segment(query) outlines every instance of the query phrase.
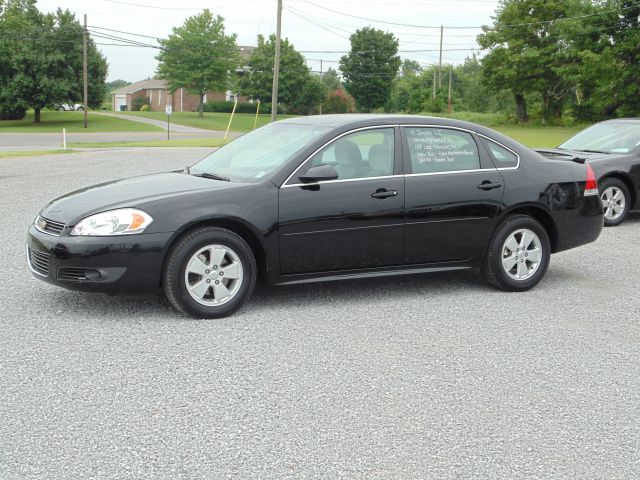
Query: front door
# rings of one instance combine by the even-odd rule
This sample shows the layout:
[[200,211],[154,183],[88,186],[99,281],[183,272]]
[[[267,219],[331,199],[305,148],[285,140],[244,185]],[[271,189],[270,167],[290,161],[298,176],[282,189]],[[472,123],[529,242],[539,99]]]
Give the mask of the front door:
[[[327,272],[399,265],[403,263],[404,228],[403,224],[404,186],[400,163],[399,130],[393,126],[362,129],[340,136],[307,160],[279,190],[280,244],[281,274],[295,274]],[[338,179],[310,184],[302,184],[298,177],[310,168],[321,164],[332,165],[338,173]]]
[[472,133],[457,129],[415,126],[402,128],[405,168],[407,172],[405,187],[406,209],[406,264],[417,264],[451,262],[467,262],[482,255],[492,232],[504,190],[504,180],[483,149],[479,147]]

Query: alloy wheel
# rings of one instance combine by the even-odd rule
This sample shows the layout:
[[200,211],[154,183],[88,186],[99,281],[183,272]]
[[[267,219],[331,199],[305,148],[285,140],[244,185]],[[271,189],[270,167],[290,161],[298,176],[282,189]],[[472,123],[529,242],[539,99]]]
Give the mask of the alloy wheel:
[[185,286],[190,296],[197,302],[206,306],[219,306],[232,300],[239,290],[243,280],[243,266],[237,253],[227,246],[215,244],[203,247],[193,254],[187,263],[184,275]]
[[619,188],[615,186],[610,186],[603,191],[601,197],[605,211],[605,218],[610,221],[614,221],[620,218],[624,214],[626,203],[626,199],[623,191]]
[[541,261],[543,257],[542,244],[537,234],[531,230],[527,229],[518,229],[509,235],[503,245],[502,252],[502,266],[506,274],[511,278],[518,281],[523,281],[528,279],[534,275],[540,265]]

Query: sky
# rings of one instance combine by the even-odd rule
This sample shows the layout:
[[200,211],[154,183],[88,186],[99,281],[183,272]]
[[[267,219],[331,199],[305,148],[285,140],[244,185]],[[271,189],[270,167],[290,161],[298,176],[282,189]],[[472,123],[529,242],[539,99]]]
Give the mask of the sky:
[[[460,64],[478,48],[475,39],[482,25],[490,24],[499,0],[378,0],[283,0],[282,33],[307,60],[307,65],[314,71],[326,71],[328,67],[337,68],[339,59],[350,49],[349,36],[359,28],[370,26],[392,33],[400,40],[399,56],[417,61],[423,65],[437,64],[439,55],[440,25],[444,25],[443,63]],[[153,39],[130,34],[163,38],[169,35],[174,27],[180,26],[186,18],[209,8],[214,14],[223,16],[226,34],[236,33],[238,45],[255,45],[257,34],[269,35],[276,32],[277,0],[37,0],[40,11],[54,11],[58,8],[69,9],[82,21],[83,15],[87,13],[89,29],[95,32],[100,28],[130,32],[126,34],[110,32],[112,34],[156,45]],[[123,79],[132,82],[155,76],[157,49],[127,46],[97,45],[109,62],[108,80]],[[119,42],[93,37],[97,44]]]

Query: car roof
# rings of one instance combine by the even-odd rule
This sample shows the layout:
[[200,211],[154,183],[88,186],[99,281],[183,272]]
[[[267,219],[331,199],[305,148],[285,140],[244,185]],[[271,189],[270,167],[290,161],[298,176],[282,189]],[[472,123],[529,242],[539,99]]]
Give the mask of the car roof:
[[621,118],[611,119],[600,122],[601,123],[640,123],[640,117],[629,117],[627,118]]
[[436,125],[444,125],[467,129],[474,131],[478,131],[485,128],[477,124],[449,118],[417,115],[377,114],[355,114],[340,114],[318,115],[295,117],[282,120],[279,123],[303,124],[323,126],[336,128],[345,126],[354,127],[370,125],[393,124],[413,124]]
[[345,130],[378,125],[424,125],[450,127],[458,128],[479,133],[492,138],[512,148],[524,147],[514,140],[496,131],[478,124],[444,117],[437,117],[417,115],[377,114],[334,114],[330,115],[316,115],[291,118],[279,121],[278,123],[301,124],[322,126],[336,129]]

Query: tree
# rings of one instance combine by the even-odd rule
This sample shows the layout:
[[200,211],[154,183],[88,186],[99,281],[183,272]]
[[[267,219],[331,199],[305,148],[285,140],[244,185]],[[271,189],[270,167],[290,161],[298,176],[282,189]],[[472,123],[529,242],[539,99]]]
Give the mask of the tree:
[[342,84],[336,70],[330,67],[329,67],[327,71],[322,74],[322,82],[328,91],[334,90],[340,88],[342,88]]
[[[275,54],[275,35],[271,35],[267,41],[263,35],[259,35],[257,47],[249,58],[248,65],[250,71],[247,82],[246,91],[251,98],[268,103],[272,101],[273,69]],[[281,39],[278,99],[283,104],[293,105],[298,102],[302,92],[300,86],[305,84],[310,74],[309,70],[305,63],[304,58],[287,39]]]
[[315,107],[322,103],[327,93],[327,89],[320,79],[318,75],[310,75],[306,79],[302,87],[301,93],[293,106],[299,112],[307,115],[311,115],[314,113]]
[[240,59],[235,34],[226,36],[224,28],[224,19],[220,16],[215,16],[206,8],[202,13],[187,18],[182,26],[173,28],[173,32],[168,39],[159,40],[162,49],[156,58],[159,62],[157,72],[159,77],[167,80],[170,92],[174,92],[181,88],[199,96],[199,116],[203,117],[204,97],[208,91],[226,91],[232,82],[231,75],[239,65]]
[[393,34],[369,27],[365,27],[350,36],[351,46],[351,51],[340,59],[340,69],[343,73],[345,88],[354,97],[356,104],[360,110],[367,111],[384,106],[389,99],[393,80],[397,74],[401,61],[398,55],[398,41]]
[[[41,123],[41,109],[61,103],[76,103],[81,101],[83,96],[82,53],[82,28],[71,12],[59,9],[55,14],[43,14],[37,10],[34,0],[11,0],[6,4],[2,14],[2,22],[6,36],[4,41],[9,41],[10,51],[0,46],[0,51],[4,51],[3,83],[0,87],[0,105],[8,101],[34,109],[34,123]],[[97,50],[90,38],[88,43],[89,85],[89,106],[96,107],[101,104],[105,89],[104,84],[107,71],[107,62]]]
[[351,113],[355,111],[355,100],[348,93],[341,88],[339,88],[328,92],[328,93],[323,104],[325,113]]
[[534,92],[540,95],[542,115],[546,121],[561,115],[563,103],[571,89],[569,83],[561,73],[565,58],[563,52],[566,48],[566,43],[562,41],[562,19],[582,14],[589,3],[582,0],[503,0],[498,8],[492,27],[484,26],[482,34],[478,36],[478,42],[482,48],[490,50],[485,56],[482,63],[485,83],[496,89],[508,89],[513,93],[516,106],[516,116],[519,121],[527,121],[528,117],[526,94]]
[[575,90],[575,100],[573,106],[574,115],[581,120],[593,121],[611,117],[619,113],[628,116],[640,115],[640,86],[637,80],[640,76],[640,4],[634,1],[620,0],[606,0],[592,7],[591,12],[598,14],[584,19],[579,23],[572,22],[565,26],[565,36],[569,45],[567,59],[563,71],[570,79]]
[[130,84],[131,83],[122,79],[117,79],[106,83],[107,90],[111,92],[112,91],[117,90]]
[[402,63],[401,70],[401,75],[404,77],[409,76],[413,76],[418,75],[422,70],[422,68],[418,61],[408,59],[404,59]]

